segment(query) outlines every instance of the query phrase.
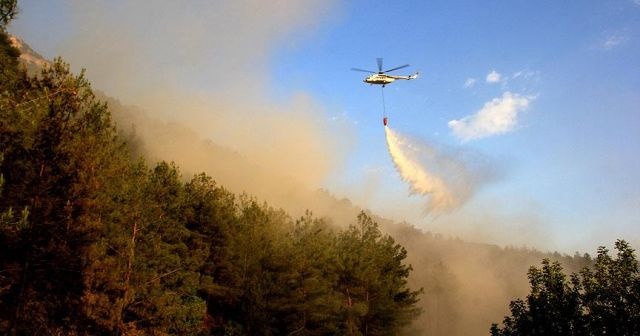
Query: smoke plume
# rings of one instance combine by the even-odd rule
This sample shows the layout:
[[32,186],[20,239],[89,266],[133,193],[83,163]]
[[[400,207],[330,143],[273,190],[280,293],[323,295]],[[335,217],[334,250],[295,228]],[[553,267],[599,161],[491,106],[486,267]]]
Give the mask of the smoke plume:
[[58,1],[54,4],[41,4],[43,12],[49,7],[62,6],[67,14],[65,25],[73,33],[57,37],[58,53],[76,69],[86,68],[88,76],[95,88],[119,100],[121,107],[111,101],[110,106],[119,128],[125,132],[134,132],[141,145],[142,154],[151,160],[176,161],[187,179],[193,173],[205,171],[234,192],[245,192],[293,212],[304,205],[298,198],[320,187],[328,174],[341,165],[350,146],[348,138],[336,139],[332,132],[353,133],[343,129],[349,126],[332,120],[330,111],[308,93],[300,90],[274,100],[272,89],[274,81],[270,72],[270,62],[276,51],[284,45],[294,44],[313,32],[315,26],[327,17],[333,1],[309,0],[283,0],[266,3],[258,0],[232,1],[196,1],[188,5],[170,0],[159,0],[152,3],[119,0],[109,1]]
[[471,196],[481,181],[486,180],[487,175],[482,158],[472,153],[459,151],[451,155],[451,150],[446,151],[423,141],[402,136],[387,126],[385,126],[385,132],[388,149],[397,170],[404,181],[408,183],[410,193],[426,196],[428,200],[425,207],[425,212],[437,214],[447,212],[459,207]]

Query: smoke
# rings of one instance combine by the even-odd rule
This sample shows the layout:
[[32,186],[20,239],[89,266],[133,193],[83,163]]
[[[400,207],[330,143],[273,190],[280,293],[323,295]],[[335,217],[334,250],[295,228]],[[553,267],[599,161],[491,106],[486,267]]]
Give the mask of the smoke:
[[[76,68],[85,68],[94,86],[124,102],[108,101],[121,130],[134,133],[141,151],[152,160],[174,160],[186,176],[203,170],[233,192],[245,191],[272,205],[284,208],[296,217],[309,207],[318,215],[328,215],[338,224],[351,222],[360,210],[347,199],[338,200],[328,193],[313,193],[331,171],[339,167],[352,141],[347,125],[331,121],[322,105],[303,91],[277,101],[270,100],[269,56],[281,43],[295,43],[297,32],[313,33],[313,26],[326,15],[329,2],[321,0],[231,1],[195,1],[187,3],[170,0],[159,0],[152,2],[115,0],[111,1],[40,1],[43,7],[70,6],[69,35],[64,37],[59,53]],[[431,335],[462,335],[486,333],[489,323],[499,321],[506,311],[508,301],[526,292],[526,267],[540,261],[539,257],[508,262],[497,258],[496,248],[434,238],[413,229],[403,236],[402,226],[388,224],[383,227],[408,249],[408,261],[415,267],[410,279],[414,288],[424,287],[428,291],[421,301],[426,310],[417,324],[425,325]],[[465,204],[494,173],[482,155],[406,137],[386,128],[387,144],[395,165],[412,193],[427,196],[426,210],[433,213],[450,211]],[[480,228],[490,227],[502,219],[464,218],[458,213],[440,217],[439,221],[447,220],[439,229],[450,227],[470,231],[477,239]],[[531,234],[522,234],[520,239],[531,239]],[[502,225],[497,231],[507,231],[508,227]],[[30,13],[23,12],[21,18],[26,19]],[[31,36],[44,33],[36,30]]]
[[110,94],[125,100],[138,102],[140,98],[154,99],[166,94],[172,97],[175,92],[195,92],[240,98],[265,98],[265,93],[270,84],[269,63],[273,51],[285,45],[294,43],[313,33],[317,24],[327,17],[332,1],[308,0],[280,0],[267,2],[256,0],[224,1],[192,1],[188,5],[170,0],[158,0],[151,3],[121,0],[105,1],[59,0],[57,4],[47,3],[47,7],[68,6],[68,35],[63,37],[59,52],[74,65],[86,68],[94,84]]
[[469,152],[446,150],[416,139],[411,139],[397,133],[385,125],[385,132],[388,149],[397,170],[404,181],[408,183],[410,193],[426,196],[428,200],[425,206],[425,212],[437,214],[447,212],[460,207],[475,191],[481,182],[486,180],[490,175],[483,158],[476,154]]
[[[282,0],[266,2],[258,0],[228,1],[194,1],[187,5],[171,0],[158,0],[151,3],[135,1],[61,1],[41,5],[44,12],[48,7],[65,7],[66,19],[63,25],[69,33],[59,37],[58,52],[76,70],[84,68],[94,87],[122,102],[113,117],[125,133],[134,130],[146,158],[177,162],[187,178],[193,173],[204,171],[235,192],[247,192],[268,202],[296,213],[292,208],[305,206],[296,198],[322,186],[327,176],[341,165],[353,141],[349,136],[337,138],[333,133],[350,134],[347,123],[333,120],[322,104],[305,92],[292,92],[288,96],[273,98],[273,81],[270,63],[275,52],[283,47],[290,47],[314,32],[317,25],[328,17],[333,2],[318,0]],[[22,19],[27,21],[29,13],[25,13]]]

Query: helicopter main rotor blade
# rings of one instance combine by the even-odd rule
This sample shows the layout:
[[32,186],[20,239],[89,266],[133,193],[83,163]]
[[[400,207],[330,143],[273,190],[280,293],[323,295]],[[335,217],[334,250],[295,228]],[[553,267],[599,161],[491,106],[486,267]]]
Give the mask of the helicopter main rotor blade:
[[351,70],[356,71],[371,73],[375,73],[374,74],[377,72],[373,71],[367,70],[356,68],[351,68]]
[[380,73],[384,72],[382,70],[383,59],[381,58],[377,58],[378,72]]
[[409,64],[406,64],[404,65],[387,70],[383,71],[381,72],[384,73],[385,73],[401,69],[409,66]]

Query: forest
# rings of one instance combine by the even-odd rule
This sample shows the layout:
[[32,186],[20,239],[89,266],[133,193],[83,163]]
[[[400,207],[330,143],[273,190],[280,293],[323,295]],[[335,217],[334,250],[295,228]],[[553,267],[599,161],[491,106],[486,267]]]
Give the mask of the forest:
[[[615,258],[602,246],[594,259],[587,254],[571,256],[461,242],[422,232],[407,224],[391,223],[320,192],[336,216],[317,215],[309,211],[299,217],[248,194],[230,191],[209,174],[186,172],[175,163],[145,156],[143,140],[119,126],[132,116],[116,101],[94,91],[83,73],[75,75],[61,58],[34,73],[19,61],[20,51],[12,46],[4,27],[14,15],[16,1],[0,0],[0,247],[0,335],[394,335],[458,335],[473,334],[512,335],[637,335],[640,328],[640,275],[634,250],[624,240],[617,241]],[[530,266],[542,260],[542,268]]]
[[197,174],[185,183],[176,164],[161,162],[151,168],[130,154],[124,141],[117,133],[106,105],[96,99],[84,75],[74,76],[60,59],[32,78],[18,65],[19,52],[11,46],[5,32],[0,37],[2,56],[0,143],[1,190],[0,263],[0,331],[4,334],[302,334],[395,334],[416,316],[420,290],[409,289],[406,280],[412,268],[404,262],[407,251],[382,232],[367,214],[361,213],[354,224],[341,231],[309,213],[298,220],[247,195],[233,195],[204,174]]

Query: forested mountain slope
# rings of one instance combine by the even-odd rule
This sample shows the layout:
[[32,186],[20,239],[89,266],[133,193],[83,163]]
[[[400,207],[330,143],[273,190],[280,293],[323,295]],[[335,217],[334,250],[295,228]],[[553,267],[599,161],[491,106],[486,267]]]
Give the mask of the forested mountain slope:
[[[369,334],[394,334],[423,311],[406,332],[429,335],[487,334],[491,323],[498,321],[508,312],[507,302],[527,292],[526,270],[546,256],[561,261],[570,272],[590,262],[587,258],[545,254],[539,251],[465,242],[422,231],[412,226],[365,214],[348,200],[339,200],[326,191],[306,190],[288,179],[285,171],[278,175],[251,164],[251,158],[200,138],[197,133],[179,124],[153,118],[148,113],[103,95],[94,96],[86,79],[72,75],[64,64],[56,62],[37,78],[29,78],[17,67],[15,50],[8,47],[9,39],[3,35],[1,170],[2,256],[0,330],[31,332],[38,328],[69,333],[154,332],[208,331],[221,334],[309,332],[344,333],[367,330]],[[23,60],[38,60],[22,42]],[[23,323],[30,318],[38,323]]]
[[296,219],[249,196],[232,194],[203,173],[184,180],[177,165],[161,162],[149,167],[142,161],[133,158],[123,137],[119,136],[106,105],[96,99],[85,76],[70,74],[68,65],[56,60],[36,77],[29,77],[17,64],[18,51],[10,47],[8,36],[0,31],[0,60],[2,64],[0,135],[0,330],[1,334],[215,334],[231,335],[314,334],[398,334],[417,316],[420,291],[407,287],[410,267],[404,263],[407,251],[378,229],[378,225],[365,213],[358,215],[354,224],[338,228],[309,214]]

